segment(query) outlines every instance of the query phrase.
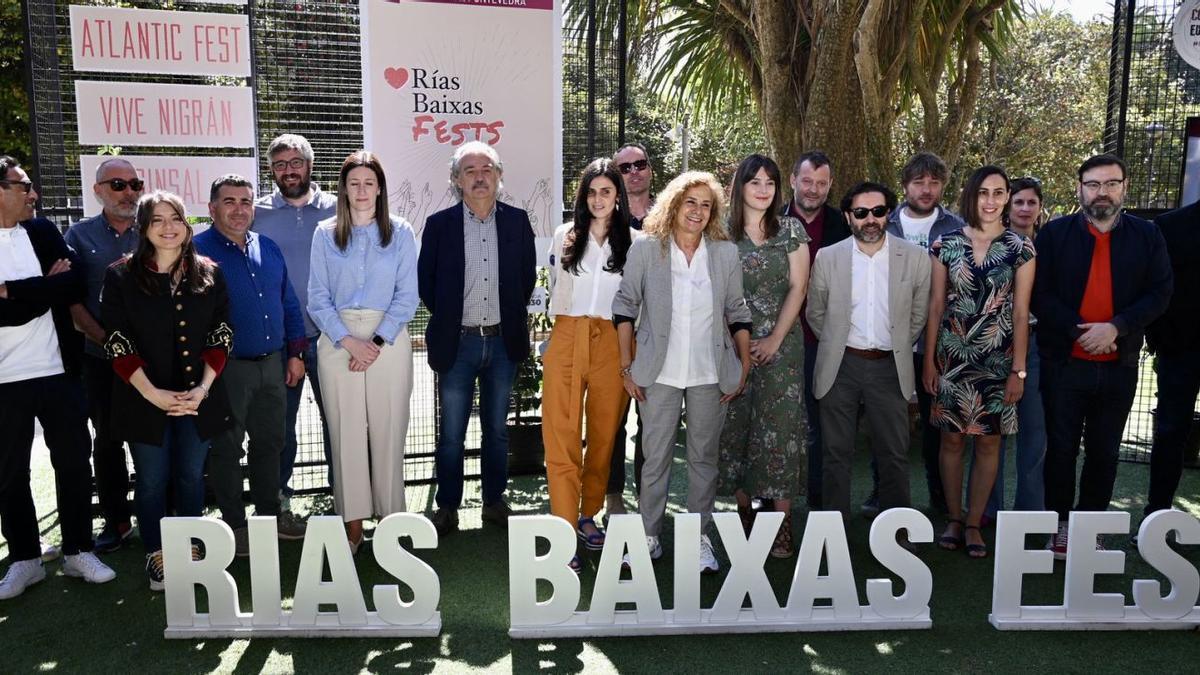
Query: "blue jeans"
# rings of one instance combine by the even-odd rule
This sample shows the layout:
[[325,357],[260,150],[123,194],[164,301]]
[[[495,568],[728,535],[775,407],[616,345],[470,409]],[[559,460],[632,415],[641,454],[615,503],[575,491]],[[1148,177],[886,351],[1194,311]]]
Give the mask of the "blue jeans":
[[1192,424],[1197,396],[1200,391],[1200,351],[1159,353],[1154,363],[1158,387],[1150,470],[1149,496],[1144,510],[1146,514],[1171,507],[1183,470],[1185,445]]
[[[1017,470],[1017,484],[1013,510],[1024,511],[1039,511],[1044,509],[1044,464],[1046,449],[1046,431],[1045,418],[1040,389],[1040,360],[1035,334],[1030,334],[1026,363],[1026,377],[1023,396],[1018,404],[1018,432],[1015,439]],[[995,484],[985,511],[988,516],[994,518],[998,510],[1004,510],[1004,457],[1009,437],[1005,437],[1001,449]]]
[[[284,495],[290,497],[295,491],[288,485],[292,477],[294,465],[298,450],[296,427],[298,412],[302,399],[305,376],[310,380],[320,419],[323,436],[323,446],[328,472],[328,482],[331,489],[333,484],[332,451],[328,428],[325,421],[318,373],[317,336],[312,336],[309,341],[308,349],[304,352],[305,374],[295,387],[287,387],[286,394],[285,442],[280,458],[280,489]],[[287,359],[283,359],[284,368],[286,373]]]
[[161,446],[141,443],[131,443],[136,475],[135,504],[139,529],[146,551],[151,553],[162,549],[160,521],[167,513],[168,486],[172,489],[174,498],[174,516],[202,516],[204,501],[204,467],[210,444],[199,437],[194,420],[190,417],[169,417]]
[[436,502],[440,509],[457,509],[462,502],[464,467],[465,439],[474,396],[476,378],[479,382],[479,415],[482,434],[481,463],[483,504],[490,505],[502,499],[507,483],[508,436],[506,422],[510,397],[518,363],[509,359],[501,336],[487,337],[465,334],[460,337],[456,360],[450,369],[438,375],[438,388],[441,410],[435,464],[437,485]]

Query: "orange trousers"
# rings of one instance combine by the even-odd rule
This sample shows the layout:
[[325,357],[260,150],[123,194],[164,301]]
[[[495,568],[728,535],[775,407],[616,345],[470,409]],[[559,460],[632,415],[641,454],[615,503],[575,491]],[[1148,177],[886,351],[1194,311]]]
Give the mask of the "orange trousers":
[[[601,509],[606,491],[614,439],[629,397],[623,388],[616,328],[607,318],[560,316],[555,319],[547,351],[543,358],[544,372],[542,410],[542,425],[548,486],[552,513],[567,520],[575,528],[580,517],[593,517]],[[585,457],[582,444],[585,411],[587,450]]]

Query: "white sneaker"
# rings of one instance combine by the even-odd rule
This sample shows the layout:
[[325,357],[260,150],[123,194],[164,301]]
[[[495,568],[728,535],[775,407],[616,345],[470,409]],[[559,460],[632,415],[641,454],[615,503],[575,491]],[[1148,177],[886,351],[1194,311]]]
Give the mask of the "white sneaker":
[[40,558],[43,563],[50,562],[60,557],[61,551],[58,546],[40,540],[41,553]]
[[64,574],[69,577],[76,577],[81,578],[88,583],[98,584],[108,582],[114,579],[116,575],[112,569],[103,563],[92,552],[82,552],[78,554],[65,556],[62,569]]
[[699,565],[701,574],[713,574],[719,571],[720,568],[719,563],[715,557],[711,541],[707,535],[701,535],[700,540]]
[[[646,539],[651,561],[661,559],[663,552],[659,537],[655,536],[647,536]],[[628,570],[631,566],[629,554],[627,553],[622,556],[622,567]]]
[[44,568],[40,559],[17,561],[10,565],[4,577],[0,581],[0,600],[9,599],[19,596],[30,586],[43,580],[46,575]]

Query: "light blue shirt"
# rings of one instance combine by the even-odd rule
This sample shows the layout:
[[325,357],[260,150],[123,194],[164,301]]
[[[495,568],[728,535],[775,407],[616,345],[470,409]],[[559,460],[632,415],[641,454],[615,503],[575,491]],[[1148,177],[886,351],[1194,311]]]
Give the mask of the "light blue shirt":
[[400,216],[392,215],[393,237],[387,248],[381,246],[377,224],[373,221],[367,225],[353,227],[351,239],[344,251],[337,247],[334,238],[337,217],[319,222],[312,238],[307,310],[318,329],[336,345],[349,333],[339,315],[341,309],[367,309],[383,311],[384,316],[375,333],[391,344],[414,316],[418,304],[417,257],[415,238],[411,225]]

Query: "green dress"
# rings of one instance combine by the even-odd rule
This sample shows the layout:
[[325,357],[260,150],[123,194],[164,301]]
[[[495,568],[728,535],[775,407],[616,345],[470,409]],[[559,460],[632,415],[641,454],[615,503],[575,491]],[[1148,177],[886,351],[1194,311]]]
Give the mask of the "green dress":
[[939,376],[938,391],[933,401],[930,424],[942,430],[970,435],[1016,434],[1018,430],[1017,406],[1004,404],[1004,391],[1013,363],[1013,312],[1016,270],[1035,256],[1032,241],[1008,229],[992,241],[980,267],[975,265],[971,240],[961,229],[941,236],[934,253],[947,269],[946,303],[938,333],[935,353]]
[[[790,499],[801,493],[806,465],[806,438],[807,426],[804,401],[804,337],[798,317],[781,345],[774,363],[752,368],[744,393],[729,404],[720,442],[720,494],[731,495],[739,488],[749,495],[775,499]],[[788,255],[810,240],[801,222],[793,217],[781,217],[779,233],[758,247],[747,236],[737,244],[743,267],[743,287],[753,322],[752,339],[764,338],[773,330],[788,292]]]

